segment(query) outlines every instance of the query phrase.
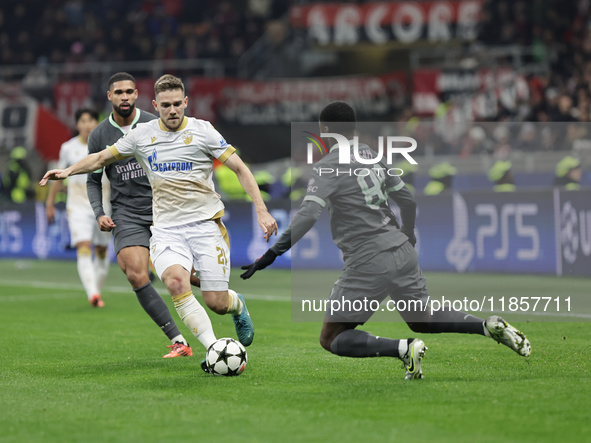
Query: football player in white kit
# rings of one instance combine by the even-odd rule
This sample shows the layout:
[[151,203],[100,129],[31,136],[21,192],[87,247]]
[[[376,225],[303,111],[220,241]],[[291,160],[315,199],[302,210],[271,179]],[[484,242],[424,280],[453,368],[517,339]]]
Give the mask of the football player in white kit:
[[[108,273],[109,263],[107,252],[110,236],[109,232],[101,232],[98,226],[88,198],[86,186],[86,175],[70,177],[67,184],[67,200],[66,207],[71,243],[77,250],[77,267],[79,276],[87,295],[90,304],[94,307],[103,307],[104,303],[100,294],[103,283]],[[88,109],[79,109],[75,115],[77,129],[80,134],[61,145],[58,164],[58,168],[67,168],[88,155],[88,139],[91,132],[98,124],[98,117],[95,111]],[[46,215],[49,223],[53,223],[55,216],[55,198],[61,187],[59,182],[54,182],[50,187],[46,204]],[[104,186],[103,202],[109,206],[109,186]],[[94,244],[94,261],[92,257],[92,248]]]
[[202,295],[207,306],[218,314],[232,314],[238,318],[237,330],[240,342],[243,334],[250,343],[254,331],[243,296],[227,289],[230,272],[230,258],[227,232],[221,220],[224,212],[224,206],[213,185],[213,159],[216,158],[236,173],[242,186],[251,198],[257,214],[257,220],[267,241],[272,234],[277,232],[277,223],[267,210],[254,177],[232,147],[208,121],[185,117],[184,111],[188,103],[183,82],[173,75],[165,75],[156,81],[154,106],[160,115],[159,119],[139,124],[109,148],[91,155],[64,170],[49,170],[40,182],[42,187],[50,180],[62,180],[71,175],[87,173],[126,157],[134,156],[148,177],[153,191],[153,224],[150,252],[155,269],[171,294],[176,309],[182,320],[207,350],[216,339],[209,317],[192,293],[189,276],[193,266],[200,274]]

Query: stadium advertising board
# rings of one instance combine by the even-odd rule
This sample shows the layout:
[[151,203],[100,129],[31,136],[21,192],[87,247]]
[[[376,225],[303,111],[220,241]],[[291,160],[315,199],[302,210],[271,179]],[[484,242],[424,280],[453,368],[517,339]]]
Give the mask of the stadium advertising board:
[[591,275],[591,206],[588,192],[555,192],[554,197],[555,225],[558,242],[557,275]]
[[483,1],[453,1],[439,2],[435,1],[413,2],[375,2],[358,5],[349,3],[313,4],[293,7],[290,12],[290,22],[295,29],[303,30],[310,41],[319,45],[347,46],[367,42],[378,45],[393,41],[407,44],[422,40],[433,42],[445,42],[453,40],[475,39]]
[[[451,193],[435,197],[417,196],[418,214],[416,224],[417,247],[421,267],[425,270],[456,272],[492,272],[591,276],[591,204],[588,191],[548,191],[502,193],[478,192]],[[0,212],[0,258],[75,259],[75,251],[69,248],[69,235],[64,208],[57,210],[55,224],[47,225],[43,203],[28,203],[20,205],[5,205]],[[341,269],[343,264],[340,252],[333,243],[327,214],[325,210],[317,223],[293,249],[277,259],[275,265],[283,268],[314,269]],[[228,228],[232,247],[231,264],[238,266],[251,262],[262,255],[268,247],[260,235],[252,205],[243,203],[228,203],[224,221]],[[289,201],[278,200],[268,203],[271,214],[278,220],[279,236],[288,225],[293,213]]]
[[553,206],[551,191],[500,193],[481,192],[455,193],[437,197],[423,196],[417,198],[419,213],[417,220],[417,229],[419,233],[419,260],[423,269],[463,272],[502,272],[551,274],[556,271],[556,244],[555,240]]

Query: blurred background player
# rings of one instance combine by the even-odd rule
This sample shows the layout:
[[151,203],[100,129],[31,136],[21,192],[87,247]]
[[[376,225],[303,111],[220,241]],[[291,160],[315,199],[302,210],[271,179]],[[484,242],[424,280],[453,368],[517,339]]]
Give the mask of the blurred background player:
[[448,162],[443,162],[432,166],[429,170],[429,176],[431,180],[427,183],[423,191],[424,195],[437,195],[452,188],[453,180],[457,169]]
[[492,166],[488,174],[490,181],[494,183],[493,190],[496,192],[514,192],[516,189],[514,178],[512,171],[512,163],[508,160],[498,160]]
[[29,199],[34,195],[31,185],[31,173],[27,161],[28,153],[25,147],[21,146],[17,146],[10,151],[10,158],[3,169],[2,178],[0,182],[0,196],[7,201],[18,204],[23,203]]
[[405,185],[414,195],[416,193],[414,182],[415,184],[416,174],[418,170],[418,165],[411,164],[411,163],[405,160],[396,164],[395,167],[402,171],[400,178],[404,181]]
[[[103,169],[111,184],[111,194],[112,216],[106,214],[103,206],[102,189],[103,168],[88,175],[87,187],[94,214],[102,231],[112,231],[117,261],[132,287],[141,306],[171,341],[171,351],[163,357],[192,356],[191,349],[175,323],[165,302],[150,282],[149,273],[149,244],[151,235],[150,228],[152,224],[152,191],[147,177],[135,158],[131,157],[111,164]],[[112,145],[139,123],[154,120],[156,116],[134,107],[138,94],[134,77],[127,73],[119,72],[110,77],[108,84],[107,99],[112,102],[112,111],[106,120],[100,123],[89,139],[89,153],[99,152]]]
[[557,187],[563,187],[567,190],[576,190],[580,189],[580,184],[582,173],[582,169],[581,160],[572,156],[566,156],[556,165],[554,181],[553,185]]
[[[66,207],[71,244],[75,246],[77,251],[77,268],[79,276],[91,305],[95,307],[104,307],[104,302],[101,297],[101,290],[109,269],[109,260],[107,253],[110,236],[107,232],[101,232],[96,222],[92,208],[89,201],[86,186],[86,175],[69,178],[67,185],[67,196]],[[88,152],[88,139],[91,132],[98,124],[98,115],[94,110],[82,108],[76,111],[75,118],[78,135],[61,145],[59,156],[58,168],[66,168],[74,164],[86,156]],[[55,202],[56,196],[62,187],[62,182],[53,182],[49,189],[46,204],[46,215],[49,224],[53,223],[55,216]],[[108,188],[105,188],[104,197],[108,203]],[[94,246],[94,260],[93,260],[91,247]]]

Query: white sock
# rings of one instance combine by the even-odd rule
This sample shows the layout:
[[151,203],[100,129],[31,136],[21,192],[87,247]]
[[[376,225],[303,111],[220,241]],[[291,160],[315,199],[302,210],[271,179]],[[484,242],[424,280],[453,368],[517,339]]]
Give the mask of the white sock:
[[108,274],[110,263],[108,256],[109,255],[105,255],[105,257],[101,258],[95,255],[94,261],[93,263],[96,274],[97,284],[99,291],[102,290],[103,284]]
[[228,309],[227,313],[234,315],[239,315],[242,311],[243,307],[243,303],[242,302],[235,291],[231,289],[228,289],[228,299],[229,297],[228,305]]
[[408,351],[408,341],[405,339],[400,339],[399,342],[398,350],[400,358],[404,357]]
[[203,345],[207,350],[210,345],[216,341],[211,322],[205,310],[195,298],[191,291],[172,297],[174,304],[176,310],[184,324],[190,329],[193,334]]
[[178,342],[188,346],[188,344],[182,334],[176,336],[171,339],[171,343],[174,344]]
[[95,270],[93,266],[90,250],[86,248],[79,248],[77,255],[77,268],[80,279],[83,285],[89,301],[93,295],[100,293],[97,283]]

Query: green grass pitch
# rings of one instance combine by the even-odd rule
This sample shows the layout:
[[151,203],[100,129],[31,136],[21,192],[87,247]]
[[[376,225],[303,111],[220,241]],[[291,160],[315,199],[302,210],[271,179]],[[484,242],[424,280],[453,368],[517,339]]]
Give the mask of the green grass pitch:
[[[265,269],[247,282],[240,281],[238,268],[233,271],[231,286],[245,294],[256,328],[255,342],[248,350],[249,362],[244,374],[233,378],[215,377],[202,373],[198,365],[205,351],[178,320],[179,327],[190,340],[196,355],[191,358],[161,359],[169,342],[144,313],[120,270],[113,265],[104,293],[105,309],[92,309],[86,301],[73,262],[14,261],[2,260],[0,264],[0,442],[159,442],[240,441],[244,442],[315,441],[502,442],[590,441],[591,429],[591,325],[587,322],[542,322],[537,318],[517,323],[532,342],[533,352],[528,361],[488,338],[455,334],[421,336],[429,348],[423,363],[424,380],[405,381],[400,361],[392,359],[350,359],[337,357],[323,350],[318,343],[320,323],[291,321],[289,272]],[[590,280],[546,277],[484,275],[426,274],[432,296],[492,291],[501,294],[557,295],[575,292],[590,295]],[[413,334],[403,322],[369,322],[364,329],[381,336],[407,338]],[[217,336],[236,336],[231,318],[210,314]],[[328,294],[333,275],[313,287]],[[157,285],[170,307],[176,322],[178,317],[161,282]]]

